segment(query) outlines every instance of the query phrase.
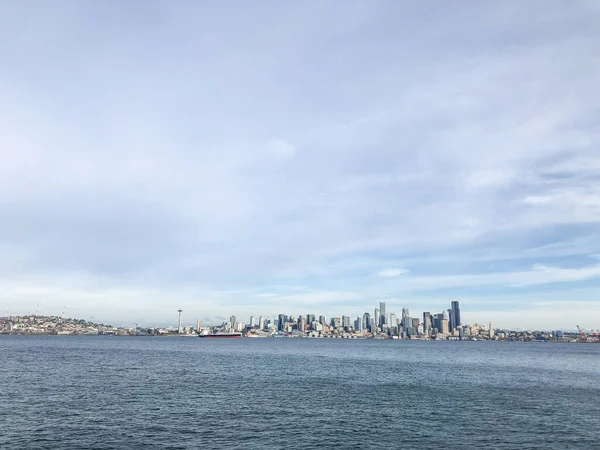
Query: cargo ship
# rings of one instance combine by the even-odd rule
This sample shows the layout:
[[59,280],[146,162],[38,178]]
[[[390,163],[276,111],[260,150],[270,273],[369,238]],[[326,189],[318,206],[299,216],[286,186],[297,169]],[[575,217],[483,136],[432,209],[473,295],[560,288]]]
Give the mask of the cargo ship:
[[202,338],[241,338],[243,334],[239,333],[217,333],[215,334],[199,334],[198,336]]

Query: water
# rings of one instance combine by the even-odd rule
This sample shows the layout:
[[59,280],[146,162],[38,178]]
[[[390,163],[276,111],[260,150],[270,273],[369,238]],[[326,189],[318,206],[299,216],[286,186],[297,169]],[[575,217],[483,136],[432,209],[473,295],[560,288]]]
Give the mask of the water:
[[0,449],[121,448],[245,448],[345,448],[459,449],[482,448],[523,449],[600,449],[600,385],[600,345],[580,344],[470,342],[416,342],[361,340],[257,339],[216,340],[187,338],[47,337],[0,336]]

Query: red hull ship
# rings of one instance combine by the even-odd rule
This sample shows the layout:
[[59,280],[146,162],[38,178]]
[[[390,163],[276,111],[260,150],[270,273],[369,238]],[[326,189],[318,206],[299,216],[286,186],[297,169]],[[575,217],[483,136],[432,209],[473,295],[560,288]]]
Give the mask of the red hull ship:
[[243,334],[239,333],[222,333],[220,334],[199,334],[199,337],[204,338],[241,338]]

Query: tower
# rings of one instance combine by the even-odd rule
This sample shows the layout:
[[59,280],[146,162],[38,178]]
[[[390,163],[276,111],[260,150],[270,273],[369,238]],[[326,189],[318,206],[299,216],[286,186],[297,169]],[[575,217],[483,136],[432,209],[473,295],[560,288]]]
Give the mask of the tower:
[[181,334],[182,332],[181,319],[181,315],[183,310],[181,309],[179,309],[178,312],[178,333]]
[[459,301],[452,301],[451,303],[452,317],[452,321],[454,328],[458,328],[462,326],[460,315]]
[[379,313],[380,311],[380,316],[378,319],[379,325],[383,327],[386,323],[387,316],[386,313],[386,303],[384,302],[380,302]]

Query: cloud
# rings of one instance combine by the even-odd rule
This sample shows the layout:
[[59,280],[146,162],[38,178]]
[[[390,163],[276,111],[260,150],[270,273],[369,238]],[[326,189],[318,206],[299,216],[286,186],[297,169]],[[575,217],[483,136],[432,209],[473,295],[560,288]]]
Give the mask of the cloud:
[[[0,28],[3,69],[0,79],[0,282],[15,314],[37,300],[60,312],[65,301],[71,309],[115,322],[113,305],[120,305],[123,316],[146,310],[148,320],[159,320],[181,301],[198,304],[198,317],[251,313],[268,315],[288,302],[288,308],[330,311],[369,309],[373,299],[390,298],[413,305],[441,307],[453,295],[477,300],[494,292],[510,305],[527,291],[546,292],[551,285],[568,296],[596,277],[598,268],[585,259],[600,252],[598,182],[600,134],[597,129],[600,69],[594,56],[599,46],[598,11],[586,6],[532,1],[514,6],[481,3],[471,9],[469,18],[449,8],[432,18],[430,1],[408,9],[396,2],[372,3],[341,10],[334,5],[321,5],[317,16],[312,1],[246,8],[233,15],[227,8],[191,4],[175,9],[165,4],[140,18],[127,8],[97,24],[89,18],[106,15],[102,4],[73,4],[29,10],[14,3]],[[539,28],[525,18],[542,14]],[[23,33],[18,24],[28,22],[32,33]],[[161,37],[151,32],[159,20]]]
[[409,273],[409,269],[393,268],[385,268],[387,269],[383,269],[376,273],[376,276],[386,278],[396,277],[402,275]]
[[275,155],[281,157],[287,158],[292,157],[296,154],[296,149],[293,145],[286,141],[282,139],[270,139],[268,147],[270,152]]

